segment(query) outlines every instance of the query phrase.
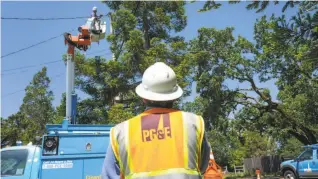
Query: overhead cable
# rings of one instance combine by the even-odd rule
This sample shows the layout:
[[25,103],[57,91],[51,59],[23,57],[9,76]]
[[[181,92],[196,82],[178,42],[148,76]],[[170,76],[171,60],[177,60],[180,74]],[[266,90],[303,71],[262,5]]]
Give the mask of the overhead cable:
[[85,55],[90,55],[102,52],[103,52],[107,51],[104,49],[102,50],[101,50],[93,52],[88,53]]
[[[82,19],[86,19],[91,17],[89,16],[82,16],[80,17],[58,17],[42,18],[37,18],[21,17],[1,17],[2,20],[27,20],[38,21],[36,20],[40,21],[55,20],[67,20]],[[106,15],[107,17],[107,14],[101,14],[101,16],[105,16]]]
[[[64,35],[64,33],[61,34],[57,36],[52,37],[48,39],[32,45],[21,49],[7,54],[0,57],[2,58],[15,54],[20,52],[31,48],[47,42],[57,38],[59,38],[59,37]],[[74,31],[76,29],[72,29],[70,32]]]
[[86,16],[87,17],[68,17],[52,18],[29,18],[13,17],[1,17],[2,20],[70,20],[79,19],[90,18]]
[[[20,92],[25,91],[25,89],[20,89],[22,90],[18,90],[7,94],[1,96],[2,100],[4,98],[12,95]],[[56,75],[51,78],[52,79],[62,76],[62,75],[66,73],[61,73],[57,75]],[[51,90],[53,90],[52,88]]]
[[4,76],[18,74],[23,73],[28,71],[28,69],[24,69],[26,70],[22,70],[18,72],[8,73],[1,73],[1,76]]
[[50,64],[54,63],[63,62],[62,60],[54,60],[56,61],[51,61],[44,63],[36,65],[32,65],[20,67],[11,69],[3,70],[2,71],[4,72],[17,70],[31,68],[36,67],[42,65]]
[[[39,66],[50,64],[61,62],[63,62],[63,60],[53,60],[55,61],[50,61],[43,63],[35,65],[24,66],[16,68],[9,69],[3,70],[2,71],[2,72],[6,72],[18,70],[23,70],[19,72],[7,73],[1,73],[0,75],[3,76],[17,74],[29,71],[26,69],[33,68]],[[99,51],[92,52],[88,54],[87,55],[97,54],[96,53],[104,52],[106,50],[101,50]],[[112,54],[109,52],[105,53],[104,53],[98,56],[102,56]]]

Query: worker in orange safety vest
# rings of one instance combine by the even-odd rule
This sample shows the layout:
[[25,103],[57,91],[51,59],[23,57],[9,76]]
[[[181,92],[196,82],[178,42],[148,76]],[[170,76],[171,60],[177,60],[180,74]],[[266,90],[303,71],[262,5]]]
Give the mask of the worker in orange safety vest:
[[168,66],[164,63],[158,62],[149,67],[144,73],[142,79],[142,83],[136,87],[136,94],[140,96],[147,107],[147,110],[140,114],[113,127],[110,133],[110,144],[105,157],[104,165],[102,169],[102,179],[130,178],[155,179],[198,179],[202,178],[208,166],[210,151],[210,146],[207,140],[205,133],[204,121],[202,117],[195,114],[172,108],[173,102],[182,96],[183,90],[178,86],[175,72]]

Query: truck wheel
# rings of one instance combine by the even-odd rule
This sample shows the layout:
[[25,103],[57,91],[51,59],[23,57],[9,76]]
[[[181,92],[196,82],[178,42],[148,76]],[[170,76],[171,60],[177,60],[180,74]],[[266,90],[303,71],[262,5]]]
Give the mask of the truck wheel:
[[284,179],[297,179],[297,177],[295,175],[293,171],[289,170],[288,170],[284,172]]

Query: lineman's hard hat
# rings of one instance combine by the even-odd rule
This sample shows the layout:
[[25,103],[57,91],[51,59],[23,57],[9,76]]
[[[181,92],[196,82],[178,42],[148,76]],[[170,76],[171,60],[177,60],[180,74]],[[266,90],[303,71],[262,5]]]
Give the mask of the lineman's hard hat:
[[140,97],[153,101],[169,101],[174,100],[182,96],[183,92],[183,90],[178,86],[175,72],[168,66],[164,63],[162,62],[158,62],[147,68],[143,75],[142,79],[142,83],[137,86],[136,88],[136,92]]
[[95,5],[92,10],[95,11],[97,11],[97,7]]

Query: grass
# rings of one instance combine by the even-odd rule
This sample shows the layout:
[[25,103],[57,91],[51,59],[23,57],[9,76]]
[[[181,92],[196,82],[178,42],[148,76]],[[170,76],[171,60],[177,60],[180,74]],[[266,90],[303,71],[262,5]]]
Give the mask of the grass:
[[237,173],[239,174],[232,173],[228,173],[224,175],[224,179],[237,179],[246,177],[250,177],[252,176],[248,173]]

